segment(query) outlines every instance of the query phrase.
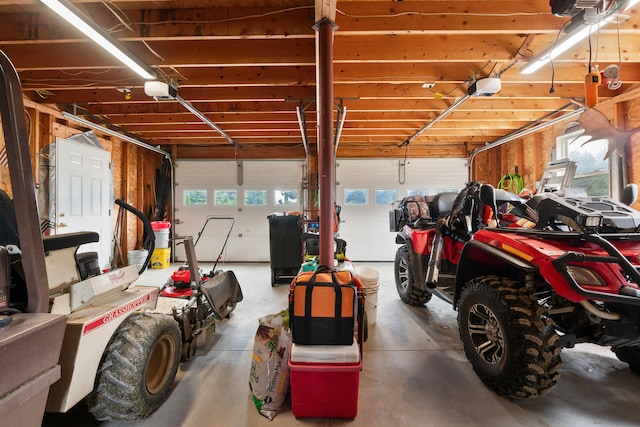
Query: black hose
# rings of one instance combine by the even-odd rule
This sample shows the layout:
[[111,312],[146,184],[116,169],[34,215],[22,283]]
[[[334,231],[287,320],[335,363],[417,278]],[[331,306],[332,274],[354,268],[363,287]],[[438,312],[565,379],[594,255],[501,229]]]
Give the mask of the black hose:
[[151,224],[147,216],[145,215],[139,210],[135,208],[123,200],[119,199],[114,201],[119,206],[132,213],[136,216],[142,221],[144,230],[146,237],[145,241],[143,244],[148,242],[149,246],[148,251],[148,255],[138,273],[141,274],[149,264],[153,252],[155,248],[155,235],[151,226]]

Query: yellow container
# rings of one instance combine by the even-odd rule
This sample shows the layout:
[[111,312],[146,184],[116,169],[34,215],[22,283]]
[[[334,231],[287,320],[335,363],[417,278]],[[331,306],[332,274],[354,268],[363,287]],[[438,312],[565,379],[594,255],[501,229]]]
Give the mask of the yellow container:
[[150,263],[150,267],[153,269],[161,269],[168,268],[170,265],[171,248],[158,248],[153,251]]

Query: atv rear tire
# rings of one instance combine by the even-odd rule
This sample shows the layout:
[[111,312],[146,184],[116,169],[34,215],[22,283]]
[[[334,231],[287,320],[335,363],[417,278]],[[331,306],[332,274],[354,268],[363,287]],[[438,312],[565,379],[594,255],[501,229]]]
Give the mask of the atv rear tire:
[[532,293],[516,281],[495,276],[475,278],[469,282],[461,293],[458,306],[458,319],[459,331],[466,355],[480,379],[490,388],[500,395],[512,398],[531,398],[545,394],[556,386],[561,365],[559,338]]
[[169,316],[155,313],[141,313],[131,315],[118,329],[114,335],[103,356],[96,380],[96,387],[87,399],[87,407],[97,420],[134,421],[144,419],[154,412],[167,398],[171,391],[180,360],[181,344],[181,333],[176,321]]
[[432,295],[430,292],[415,287],[412,272],[412,268],[408,252],[406,245],[402,245],[397,251],[394,264],[394,274],[397,291],[402,301],[407,304],[417,306],[423,305],[431,299]]
[[619,347],[611,348],[619,360],[628,364],[631,371],[635,372],[636,374],[640,375],[640,346],[627,346],[623,347]]

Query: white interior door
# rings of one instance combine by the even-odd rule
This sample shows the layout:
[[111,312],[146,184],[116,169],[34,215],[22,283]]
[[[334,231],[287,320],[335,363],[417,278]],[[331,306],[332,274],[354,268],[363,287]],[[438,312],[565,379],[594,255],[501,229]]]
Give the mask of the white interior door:
[[111,209],[112,205],[110,199],[111,174],[110,167],[110,152],[102,149],[68,140],[58,139],[56,143],[56,201],[55,234],[62,234],[81,231],[96,231],[100,236],[100,242],[81,246],[80,252],[94,251],[98,253],[101,269],[110,266],[111,246]]

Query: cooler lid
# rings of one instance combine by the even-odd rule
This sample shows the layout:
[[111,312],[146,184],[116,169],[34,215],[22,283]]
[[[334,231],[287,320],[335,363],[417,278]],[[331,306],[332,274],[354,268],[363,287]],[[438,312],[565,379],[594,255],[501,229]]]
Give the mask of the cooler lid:
[[358,346],[354,339],[353,345],[306,345],[292,344],[290,356],[292,362],[305,363],[358,363],[360,360],[360,354]]

